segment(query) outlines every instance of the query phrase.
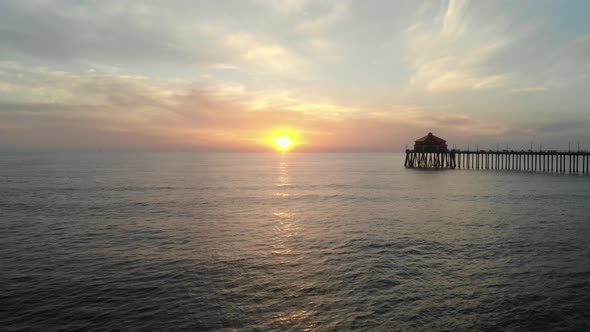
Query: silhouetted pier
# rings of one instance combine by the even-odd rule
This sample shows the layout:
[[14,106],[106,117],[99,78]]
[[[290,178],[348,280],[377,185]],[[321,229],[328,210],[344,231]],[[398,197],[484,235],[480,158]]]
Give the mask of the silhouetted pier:
[[453,169],[457,168],[489,170],[509,170],[538,172],[590,174],[590,151],[562,151],[550,150],[546,151],[520,150],[474,150],[476,151],[453,149],[449,150],[446,146],[446,141],[429,133],[427,136],[417,140],[413,150],[406,149],[405,168]]

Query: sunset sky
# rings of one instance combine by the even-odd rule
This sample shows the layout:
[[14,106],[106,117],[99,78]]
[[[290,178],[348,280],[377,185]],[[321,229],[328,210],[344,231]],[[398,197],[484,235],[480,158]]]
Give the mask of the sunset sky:
[[495,148],[497,143],[522,148],[541,142],[548,148],[561,148],[578,141],[587,149],[590,143],[590,1],[349,1],[263,0],[209,1],[79,1],[9,0],[0,2],[0,149],[104,149],[266,151],[273,137],[284,134],[297,142],[296,151],[396,151],[430,131],[461,147],[469,144]]

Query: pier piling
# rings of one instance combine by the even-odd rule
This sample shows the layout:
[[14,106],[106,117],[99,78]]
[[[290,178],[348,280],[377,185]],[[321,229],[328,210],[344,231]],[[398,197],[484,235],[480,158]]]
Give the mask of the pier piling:
[[569,152],[561,151],[526,151],[506,150],[500,151],[484,150],[468,151],[456,149],[438,152],[425,152],[413,150],[406,150],[405,166],[408,168],[448,168],[452,169],[457,168],[483,170],[510,170],[534,172],[582,174],[590,174],[590,151]]

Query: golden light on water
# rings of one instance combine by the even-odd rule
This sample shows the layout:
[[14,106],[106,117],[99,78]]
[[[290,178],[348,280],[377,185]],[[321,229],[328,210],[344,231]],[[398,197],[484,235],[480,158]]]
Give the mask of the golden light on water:
[[280,136],[273,139],[273,144],[274,142],[275,147],[281,151],[286,151],[290,149],[295,143],[294,142],[290,137],[286,136]]

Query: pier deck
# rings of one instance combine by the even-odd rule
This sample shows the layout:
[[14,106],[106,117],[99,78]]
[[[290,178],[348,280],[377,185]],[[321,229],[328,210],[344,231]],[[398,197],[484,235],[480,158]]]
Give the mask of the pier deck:
[[575,152],[567,151],[558,151],[552,150],[546,151],[518,150],[478,150],[474,151],[453,149],[452,150],[437,152],[426,152],[414,150],[406,150],[405,167],[410,168],[446,168],[453,169],[457,168],[474,169],[513,170],[540,172],[567,173],[574,173],[589,174],[590,170],[590,151],[579,151]]

